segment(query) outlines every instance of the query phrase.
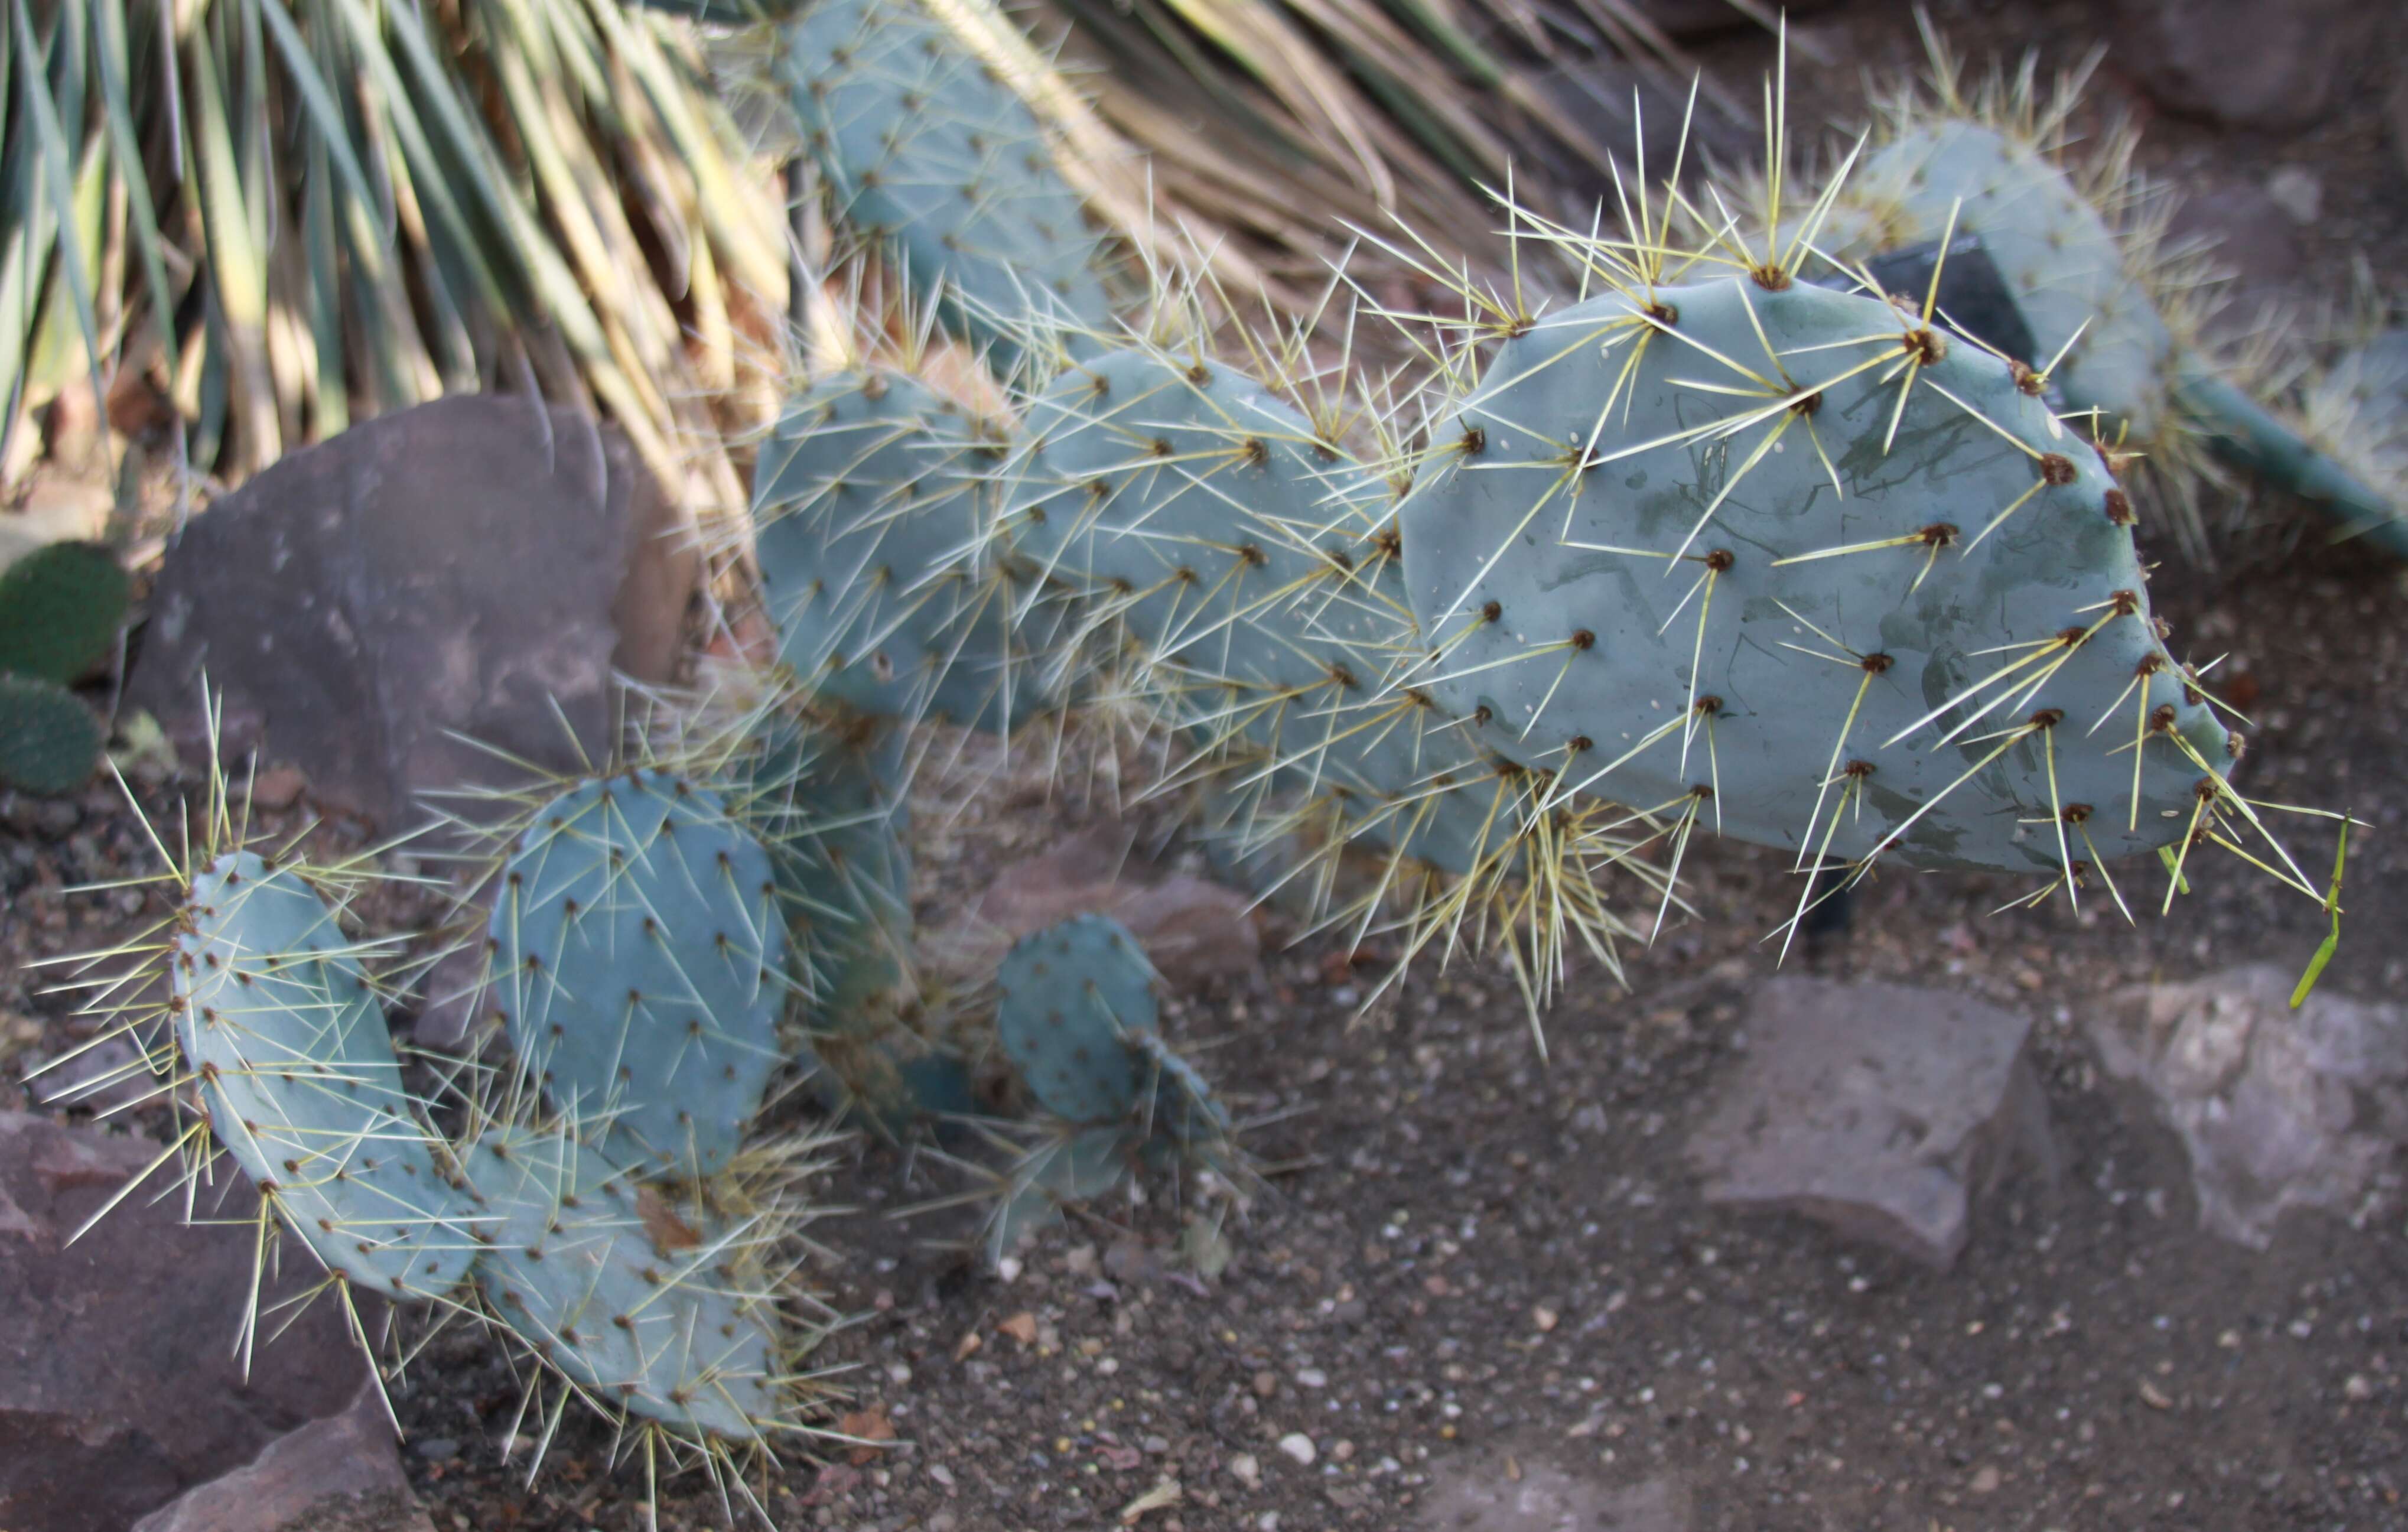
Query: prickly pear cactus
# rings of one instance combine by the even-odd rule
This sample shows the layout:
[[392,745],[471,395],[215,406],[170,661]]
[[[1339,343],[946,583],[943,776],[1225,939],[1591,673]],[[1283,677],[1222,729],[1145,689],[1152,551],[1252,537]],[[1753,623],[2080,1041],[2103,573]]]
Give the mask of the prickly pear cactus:
[[172,1031],[219,1140],[260,1189],[265,1203],[333,1270],[385,1296],[437,1297],[465,1277],[475,1245],[468,1234],[479,1210],[450,1181],[451,1170],[404,1086],[381,1007],[334,912],[298,872],[271,866],[255,852],[225,852],[194,876],[171,945]]
[[2036,368],[2064,355],[2051,373],[2074,408],[2103,411],[2108,440],[2121,423],[2142,443],[2161,438],[2171,422],[2180,342],[2157,307],[2149,269],[2036,138],[1965,118],[1936,117],[1901,123],[1860,162],[1845,185],[1817,245],[1842,261],[1860,262],[1886,251],[1940,240],[1949,229],[1977,237],[2007,282],[2040,354],[2017,359]]
[[2337,537],[2364,537],[2397,557],[2408,557],[2408,331],[2394,330],[2366,337],[2363,345],[2347,348],[2325,365],[2304,366],[2302,377],[2270,407],[2229,378],[2200,366],[2186,376],[2183,398],[2214,434],[2219,451],[2278,489],[2326,508],[2341,523]]
[[498,1127],[475,1143],[465,1162],[489,1218],[474,1271],[489,1314],[522,1343],[612,1410],[622,1409],[663,1425],[687,1439],[752,1440],[784,1413],[776,1335],[765,1303],[747,1296],[741,1277],[728,1269],[741,1235],[718,1230],[693,1209],[679,1207],[596,1153],[556,1132]]
[[1090,605],[1144,652],[1175,725],[1188,735],[1245,815],[1276,788],[1347,797],[1349,832],[1461,871],[1477,860],[1484,815],[1476,795],[1447,791],[1491,778],[1483,752],[1424,689],[1388,685],[1417,647],[1396,562],[1389,486],[1310,419],[1233,365],[1132,344],[1073,365],[1029,403],[1024,442],[1010,466],[1003,520],[1023,557],[1089,592]]
[[107,654],[123,622],[129,595],[129,581],[113,551],[101,543],[60,542],[38,549],[0,572],[0,673],[68,684]]
[[0,673],[0,785],[40,795],[71,793],[90,778],[105,743],[101,724],[89,708],[66,688],[40,678]]
[[816,1019],[838,1025],[904,978],[901,969],[911,938],[908,791],[910,773],[909,731],[882,722],[853,723],[839,733],[780,712],[761,719],[755,738],[735,768],[731,788],[735,815],[769,854],[782,918],[791,935],[792,970]]
[[968,418],[960,406],[907,374],[878,368],[825,379],[788,405],[764,442],[755,474],[752,512],[764,604],[779,634],[780,657],[805,687],[860,710],[910,723],[931,718],[1004,733],[1046,702],[1019,643],[1013,586],[989,546],[989,480],[1003,451],[992,429]]
[[949,326],[1016,356],[1010,336],[1030,322],[1060,321],[1094,332],[1111,324],[1103,245],[1088,231],[1082,199],[1061,176],[1046,132],[1011,87],[916,0],[821,0],[784,30],[778,69],[842,222],[886,245],[916,289],[939,294]]
[[991,1266],[1037,1231],[1062,1222],[1065,1209],[1100,1199],[1125,1184],[1133,1170],[1139,1138],[1125,1124],[1059,1129],[1041,1138],[996,1179],[995,1206],[985,1228],[986,1257]]
[[774,1029],[786,999],[785,933],[768,852],[725,813],[719,796],[666,771],[645,770],[582,781],[538,812],[505,863],[489,928],[493,1002],[523,1063],[566,1117],[609,1124],[600,1144],[619,1162],[689,1176],[709,1176],[725,1168],[781,1059]]
[[1154,970],[1135,938],[1115,921],[1093,914],[1075,916],[1025,938],[1007,953],[997,971],[996,1028],[1002,1048],[1041,1109],[1068,1124],[1093,1124],[1126,1119],[1140,1103],[1140,1069],[1130,1038],[1155,1031],[1159,1018]]
[[2016,370],[1895,306],[1865,295],[1740,279],[1606,294],[1544,318],[1498,346],[1482,380],[1434,427],[1432,455],[1401,512],[1406,574],[1416,615],[1440,654],[1426,683],[1448,708],[1492,721],[1489,737],[1563,785],[1798,852],[1951,867],[2062,871],[2184,839],[2242,806],[2220,776],[2240,747],[2185,679],[2150,614],[2126,495],[2087,442],[2062,428]]

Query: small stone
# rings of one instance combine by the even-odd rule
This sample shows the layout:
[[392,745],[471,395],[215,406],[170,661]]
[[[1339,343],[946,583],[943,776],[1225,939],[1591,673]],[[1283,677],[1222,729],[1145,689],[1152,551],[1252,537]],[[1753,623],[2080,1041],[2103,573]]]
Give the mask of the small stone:
[[2321,181],[2315,172],[2297,165],[2281,167],[2267,179],[2268,196],[2294,221],[2303,225],[2315,224],[2320,216],[2323,193]]
[[1535,1327],[1541,1333],[1550,1333],[1555,1329],[1559,1322],[1559,1313],[1554,1309],[1541,1305],[1533,1309],[1532,1317]]
[[2346,1378],[2343,1386],[2344,1398],[2351,1402],[2366,1402],[2374,1396],[2375,1389],[2373,1383],[2365,1375],[2353,1373]]
[[1249,1489],[1257,1487],[1260,1482],[1261,1470],[1258,1459],[1251,1453],[1240,1453],[1232,1457],[1227,1464],[1228,1472]]
[[1277,1377],[1271,1370],[1257,1370],[1252,1377],[1251,1385],[1253,1392],[1261,1398],[1268,1399],[1276,1396],[1279,1385]]
[[1148,1435],[1142,1439],[1140,1445],[1143,1452],[1149,1454],[1157,1455],[1169,1452],[1170,1442],[1167,1438],[1159,1435]]
[[996,1323],[996,1330],[1019,1342],[1023,1347],[1034,1345],[1037,1341],[1039,1330],[1037,1316],[1031,1311],[1024,1310]]
[[249,784],[249,800],[254,808],[274,810],[289,809],[298,800],[307,786],[307,776],[296,766],[287,764],[280,764],[256,772]]
[[446,1462],[459,1454],[459,1442],[454,1439],[440,1437],[420,1439],[411,1444],[411,1450],[417,1455],[430,1462]]
[[1310,1466],[1316,1460],[1318,1453],[1315,1444],[1310,1437],[1300,1432],[1292,1432],[1281,1438],[1277,1445],[1280,1452],[1301,1466]]
[[1296,1381],[1300,1386],[1310,1389],[1320,1389],[1326,1387],[1328,1382],[1326,1373],[1323,1369],[1312,1367],[1306,1367],[1297,1370]]
[[1971,1481],[1970,1487],[1974,1494],[1986,1495],[1996,1492],[2000,1488],[2002,1477],[2000,1469],[1993,1466],[1985,1465],[1977,1470]]
[[2138,1384],[2138,1392],[2143,1401],[2151,1408],[2159,1410],[2170,1410],[2174,1401],[2151,1381],[2144,1379]]

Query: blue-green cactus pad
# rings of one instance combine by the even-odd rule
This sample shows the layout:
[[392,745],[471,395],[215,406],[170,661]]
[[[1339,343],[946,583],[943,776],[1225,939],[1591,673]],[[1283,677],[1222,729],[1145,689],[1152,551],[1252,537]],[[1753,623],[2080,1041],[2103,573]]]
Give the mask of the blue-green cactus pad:
[[1021,98],[916,0],[822,0],[786,28],[779,66],[806,139],[847,223],[886,240],[918,289],[944,292],[946,321],[970,336],[1004,345],[1024,321],[1060,319],[1096,332],[1110,326],[1111,306],[1101,275],[1107,262],[1102,245],[1089,229],[1081,197],[1062,177],[1044,129]]
[[1088,1202],[1111,1193],[1129,1178],[1143,1137],[1140,1128],[1116,1124],[1089,1127],[1046,1138],[1017,1161],[1004,1176],[1001,1196],[987,1225],[988,1256],[992,1263],[1032,1234],[1060,1221],[1064,1207]]
[[1131,347],[1071,367],[1030,403],[1023,446],[1012,462],[1003,518],[1023,557],[1085,588],[1141,647],[1176,698],[1173,720],[1211,753],[1226,756],[1221,789],[1250,804],[1280,790],[1345,796],[1350,835],[1382,841],[1460,872],[1476,858],[1485,804],[1443,789],[1492,776],[1477,743],[1420,688],[1386,685],[1420,647],[1386,531],[1392,505],[1386,483],[1325,437],[1306,416],[1232,366]]
[[2133,437],[2145,443],[2163,428],[2175,379],[2175,341],[2151,294],[2145,273],[2134,268],[2116,232],[2042,148],[1978,122],[1954,118],[1919,122],[1872,150],[1856,166],[1817,243],[1842,261],[1860,261],[1887,250],[1936,241],[1946,232],[1954,209],[1956,233],[1977,236],[2012,291],[2041,355],[2017,360],[2042,367],[2072,342],[2055,376],[2070,403],[2129,423]]
[[372,1291],[394,1297],[437,1297],[466,1276],[474,1248],[467,1232],[468,1200],[448,1179],[435,1141],[404,1086],[381,1007],[333,910],[294,870],[270,867],[257,853],[237,851],[221,856],[194,877],[173,944],[170,966],[174,1033],[188,1069],[195,1076],[213,1132],[284,1223],[334,1271]]
[[996,1024],[1001,1045],[1039,1104],[1055,1117],[1076,1124],[1126,1119],[1139,1103],[1140,1070],[1128,1038],[1155,1029],[1159,1018],[1154,971],[1136,938],[1109,917],[1088,914],[1072,917],[1021,939],[998,966]]
[[622,1162],[708,1177],[725,1167],[780,1061],[774,1028],[788,992],[783,974],[786,936],[767,852],[724,812],[720,797],[666,772],[648,770],[582,781],[538,812],[505,865],[489,928],[494,954],[493,995],[519,1056],[565,1116],[609,1124],[604,1148]]
[[[1559,311],[1500,345],[1480,383],[1434,426],[1435,452],[1400,511],[1407,582],[1425,634],[1448,650],[1427,683],[1450,709],[1489,718],[1488,739],[1583,789],[1646,810],[1698,802],[1707,825],[1760,844],[1865,858],[1904,833],[1892,856],[1914,866],[2042,871],[2071,860],[2121,856],[2182,839],[2234,746],[2169,655],[2149,611],[2127,499],[2085,438],[2060,426],[2005,364],[1871,296],[1735,279],[1656,291],[1657,313],[1617,293]],[[1939,358],[1919,369],[1889,439],[1911,354]]]
[[1014,586],[988,546],[989,480],[1003,450],[960,407],[907,375],[882,370],[824,379],[786,407],[761,447],[752,504],[765,606],[779,634],[781,658],[809,688],[867,712],[910,722],[930,717],[1001,733],[1044,704],[1013,627]]
[[557,1133],[495,1128],[469,1150],[466,1167],[490,1215],[475,1272],[488,1310],[503,1326],[609,1409],[624,1409],[694,1438],[751,1440],[781,1415],[779,1352],[768,1307],[742,1297],[743,1281],[729,1270],[727,1240],[696,1210],[670,1204],[599,1154]]
[[782,714],[765,719],[737,769],[738,818],[769,852],[798,981],[808,998],[814,1026],[844,1030],[850,1018],[867,1013],[873,997],[903,981],[911,940],[910,857],[907,839],[910,736],[901,727],[881,724],[858,740],[842,739]]

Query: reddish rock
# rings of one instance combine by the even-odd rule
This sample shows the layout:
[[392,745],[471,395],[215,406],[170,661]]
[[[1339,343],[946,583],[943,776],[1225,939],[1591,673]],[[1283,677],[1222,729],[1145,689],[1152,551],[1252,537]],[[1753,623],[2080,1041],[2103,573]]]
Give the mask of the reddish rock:
[[2018,1150],[2047,1163],[2046,1104],[2028,1060],[2028,1019],[1956,993],[1881,983],[1846,983],[1786,977],[1762,982],[1752,995],[1744,1024],[1748,1050],[1686,1147],[1709,1204],[1804,1213],[1852,1238],[1876,1241],[1942,1270],[1952,1265],[1968,1240],[1972,1205],[2011,1168]]
[[[129,1196],[73,1245],[68,1237],[159,1153],[161,1145],[22,1113],[0,1113],[0,1526],[10,1532],[120,1532],[186,1490],[251,1459],[286,1433],[350,1407],[367,1372],[333,1302],[315,1302],[255,1353],[248,1381],[234,1345],[251,1281],[253,1242],[241,1228],[183,1226],[180,1197]],[[253,1207],[247,1186],[224,1170],[198,1205],[207,1217],[240,1222]],[[293,1257],[261,1296],[266,1309],[311,1284],[311,1262]]]
[[317,803],[397,829],[413,818],[417,794],[512,780],[500,760],[454,735],[562,770],[608,745],[619,709],[613,669],[648,683],[672,680],[699,561],[690,528],[619,435],[574,410],[508,396],[458,396],[377,419],[280,462],[194,520],[166,556],[127,700],[158,715],[190,758],[204,677],[236,719],[256,716],[267,756],[297,769]]
[[431,1532],[428,1521],[417,1505],[400,1464],[392,1426],[375,1383],[364,1383],[349,1410],[303,1426],[275,1440],[249,1463],[180,1496],[136,1524],[131,1532]]
[[1252,973],[1259,960],[1259,939],[1245,895],[1188,875],[1164,875],[1131,856],[1129,834],[1118,824],[1103,823],[1068,838],[1041,853],[1005,867],[961,917],[928,939],[928,949],[943,966],[964,975],[989,975],[1005,952],[1021,938],[1077,913],[1096,913],[1117,920],[1137,936],[1153,964],[1174,990],[1197,991]]

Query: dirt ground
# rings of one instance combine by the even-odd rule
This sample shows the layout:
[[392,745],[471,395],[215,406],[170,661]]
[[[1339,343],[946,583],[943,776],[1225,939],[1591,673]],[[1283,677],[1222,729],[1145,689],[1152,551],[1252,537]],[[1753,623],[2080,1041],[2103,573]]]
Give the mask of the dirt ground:
[[[1131,1525],[1154,1532],[1342,1528],[1971,1532],[1974,1529],[2408,1528],[2408,1222],[2392,1207],[2361,1221],[2295,1214],[2262,1255],[2201,1232],[2180,1143],[2099,1070],[2080,1033],[2083,1012],[2114,986],[2265,960],[2298,967],[2324,933],[2320,911],[2228,860],[2167,918],[2128,928],[2100,905],[1990,916],[2017,889],[1978,879],[1889,873],[1859,897],[1849,931],[1793,967],[1965,991],[2031,1014],[2057,1146],[2055,1177],[2028,1170],[1985,1206],[1957,1268],[1942,1275],[1788,1218],[1744,1217],[1701,1207],[1680,1144],[1742,1044],[1742,1003],[1794,890],[1775,857],[1711,845],[1689,860],[1699,915],[1630,958],[1630,988],[1584,971],[1551,1016],[1541,1061],[1509,980],[1490,969],[1416,973],[1398,1002],[1350,1027],[1363,983],[1326,941],[1270,948],[1262,972],[1172,1009],[1165,1027],[1225,1092],[1268,1179],[1229,1225],[1226,1269],[1206,1281],[1168,1260],[1180,1209],[1101,1210],[1047,1236],[999,1278],[946,1245],[967,1232],[962,1215],[888,1216],[960,1184],[934,1161],[858,1140],[841,1150],[814,1277],[849,1323],[815,1358],[842,1373],[855,1430],[891,1425],[894,1445],[794,1466],[763,1489],[781,1526],[970,1532]],[[2408,621],[2401,572],[2276,509],[2208,576],[2170,564],[2152,594],[2194,657],[2226,652],[2225,687],[2258,698],[2246,786],[2258,798],[2346,808],[2371,827],[2352,841],[2345,938],[2324,984],[2363,998],[2408,992]],[[408,1467],[438,1532],[622,1532],[642,1525],[640,1474],[601,1472],[608,1434],[572,1420],[535,1484],[503,1453],[516,1395],[495,1352],[465,1333],[437,1340],[401,1397]],[[139,894],[65,903],[59,888],[141,864],[135,824],[98,793],[77,804],[21,806],[0,828],[1,1052],[54,1047],[66,1024],[17,965],[93,943],[139,919]],[[2343,109],[2323,129],[2281,141],[2155,120],[2144,158],[2170,177],[2242,180],[2304,165],[2326,189],[2324,222],[2300,234],[2301,287],[2338,292],[2353,256],[2408,239],[2408,187],[2372,111]],[[949,830],[939,899],[1071,828],[1060,814],[1001,808]],[[1945,13],[1952,35],[1977,58],[2045,38],[2052,62],[2079,56],[2093,24],[2071,4]],[[1816,21],[1849,64],[1895,68],[1916,56],[1906,7],[1859,0]],[[662,1525],[714,1524],[719,1505],[691,1480],[663,1488]],[[1746,36],[1710,49],[1712,64],[1751,89],[1770,49]],[[1808,114],[1846,99],[1854,69],[1813,75],[1794,98]],[[2329,865],[2329,838],[2314,828],[2292,838],[2312,871]]]

